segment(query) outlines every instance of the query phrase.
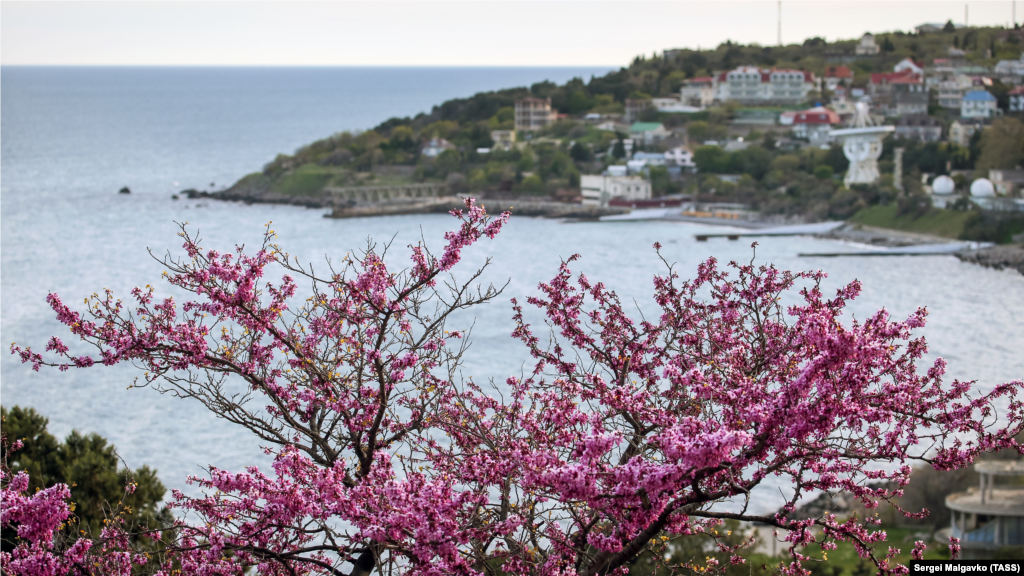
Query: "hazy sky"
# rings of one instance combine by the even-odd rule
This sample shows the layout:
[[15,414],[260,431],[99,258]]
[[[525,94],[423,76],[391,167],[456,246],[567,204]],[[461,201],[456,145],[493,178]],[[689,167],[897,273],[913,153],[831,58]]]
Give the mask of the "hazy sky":
[[[728,39],[745,43],[776,44],[776,1],[655,2],[641,1],[592,2],[490,1],[421,1],[355,2],[92,2],[0,1],[0,64],[164,65],[623,65],[635,56],[673,47],[712,47]],[[836,1],[783,1],[782,32],[784,43],[797,42],[814,35],[832,39],[857,37],[866,31],[908,30],[922,22],[964,22],[964,6],[969,5],[969,24],[1011,25],[1014,2]],[[1024,2],[1018,19],[1024,19]]]

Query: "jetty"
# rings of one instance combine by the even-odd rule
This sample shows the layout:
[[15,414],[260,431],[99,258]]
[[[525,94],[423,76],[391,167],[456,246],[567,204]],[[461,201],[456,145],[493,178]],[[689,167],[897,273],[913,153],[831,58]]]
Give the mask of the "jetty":
[[993,243],[971,242],[952,242],[941,244],[929,244],[899,247],[881,248],[872,247],[871,249],[856,251],[830,252],[798,253],[799,257],[857,257],[880,256],[919,256],[952,255],[962,252],[993,246]]
[[707,241],[711,238],[725,237],[730,240],[737,240],[742,237],[798,236],[807,235],[826,234],[844,225],[846,222],[839,221],[837,222],[827,222],[770,227],[744,231],[713,233],[705,233],[695,234],[696,241]]

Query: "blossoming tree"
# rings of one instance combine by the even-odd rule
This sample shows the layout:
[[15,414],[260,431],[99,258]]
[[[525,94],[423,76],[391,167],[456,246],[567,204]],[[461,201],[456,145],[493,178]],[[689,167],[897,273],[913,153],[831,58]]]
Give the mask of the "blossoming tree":
[[[917,371],[927,344],[911,332],[925,324],[924,309],[899,322],[881,311],[866,319],[843,322],[843,309],[861,288],[856,281],[829,298],[821,293],[822,273],[788,273],[773,267],[705,262],[692,280],[682,281],[671,265],[653,281],[658,317],[631,319],[614,291],[570,270],[573,255],[528,303],[546,316],[546,336],[527,323],[523,304],[513,300],[515,332],[535,360],[529,373],[494,388],[458,378],[465,333],[447,327],[451,314],[496,298],[499,288],[474,288],[481,271],[458,283],[450,273],[464,250],[485,236],[494,238],[510,215],[491,218],[470,200],[440,256],[417,243],[409,269],[392,273],[375,245],[322,274],[299,264],[274,244],[271,230],[255,254],[207,251],[183,228],[185,259],[164,258],[167,282],[196,296],[186,303],[156,299],[152,287],[134,289],[130,305],[105,292],[78,312],[52,293],[48,298],[60,321],[96,352],[77,356],[57,337],[46,345],[48,356],[12,345],[24,362],[66,369],[132,361],[145,371],[140,382],[199,401],[215,414],[252,432],[274,455],[273,472],[209,470],[208,476],[189,479],[204,488],[202,498],[174,492],[179,535],[166,560],[186,574],[236,574],[254,565],[260,574],[557,575],[621,574],[645,550],[660,554],[671,539],[711,533],[726,519],[757,521],[783,529],[791,560],[781,571],[802,575],[803,546],[816,541],[825,551],[846,540],[885,573],[906,572],[888,557],[872,556],[885,532],[871,529],[872,518],[790,520],[749,511],[751,492],[768,479],[791,486],[785,512],[812,491],[848,490],[868,506],[894,505],[916,459],[943,469],[965,466],[981,451],[1019,447],[1011,437],[1024,430],[1019,381],[1003,384],[985,395],[973,394],[970,382],[943,383],[944,361]],[[296,276],[311,284],[311,297],[296,299]],[[287,273],[275,283],[263,277],[274,266]],[[786,307],[782,297],[795,292],[798,303]],[[999,426],[993,402],[1006,406]]]

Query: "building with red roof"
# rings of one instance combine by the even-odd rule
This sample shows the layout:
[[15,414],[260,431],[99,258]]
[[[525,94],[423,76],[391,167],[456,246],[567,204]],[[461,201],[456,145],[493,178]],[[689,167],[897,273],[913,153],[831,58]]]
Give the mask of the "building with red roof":
[[833,92],[842,85],[848,85],[852,84],[854,77],[853,73],[847,66],[830,66],[826,68],[824,79],[826,89]]
[[809,92],[817,87],[813,73],[795,69],[762,69],[752,66],[742,66],[733,70],[720,73],[716,78],[717,82],[716,99],[720,101],[735,101],[745,104],[793,104],[805,101]]
[[1018,86],[1009,91],[1009,112],[1024,112],[1024,86]]
[[704,76],[702,77],[695,77],[684,81],[680,93],[680,99],[684,105],[692,106],[700,108],[704,108],[713,103],[715,96],[715,87],[716,81],[714,77],[710,76]]
[[830,138],[829,134],[833,125],[837,125],[841,123],[839,114],[827,108],[820,106],[798,112],[794,115],[792,123],[794,136],[808,139],[813,143],[819,144],[828,142]]

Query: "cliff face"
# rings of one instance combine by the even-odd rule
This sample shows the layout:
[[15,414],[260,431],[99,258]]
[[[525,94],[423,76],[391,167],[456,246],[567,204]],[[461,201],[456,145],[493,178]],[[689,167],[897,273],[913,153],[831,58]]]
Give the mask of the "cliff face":
[[194,190],[184,191],[189,198],[208,198],[231,201],[241,201],[247,203],[264,203],[287,204],[317,208],[332,207],[331,196],[321,192],[312,194],[291,194],[278,190],[281,180],[273,178],[262,173],[253,173],[244,177],[227,189],[219,192],[202,192]]

